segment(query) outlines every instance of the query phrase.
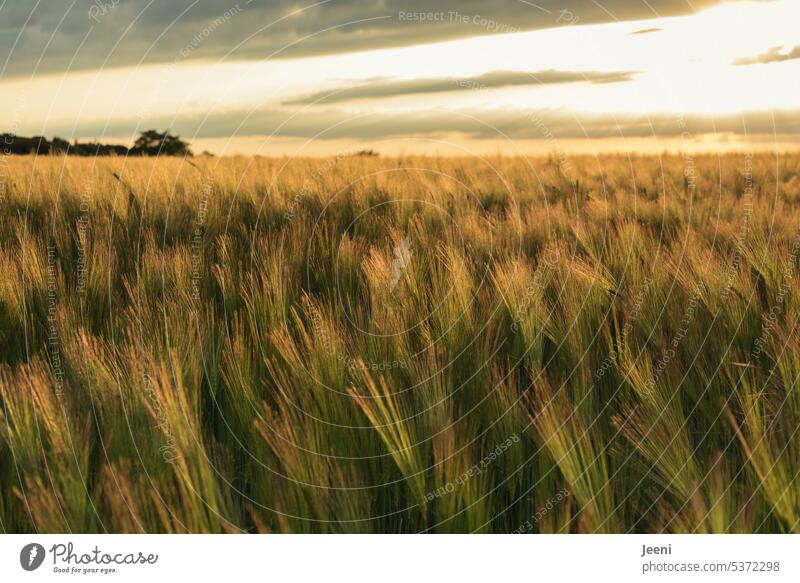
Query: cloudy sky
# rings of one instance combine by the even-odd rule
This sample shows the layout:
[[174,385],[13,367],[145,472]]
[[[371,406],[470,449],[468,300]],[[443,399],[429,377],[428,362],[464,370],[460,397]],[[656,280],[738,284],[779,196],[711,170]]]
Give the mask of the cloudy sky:
[[362,0],[0,0],[0,132],[129,143],[140,129],[171,128],[200,148],[220,153],[331,154],[365,146],[384,152],[488,153],[493,152],[701,149],[797,147],[800,142],[800,1],[636,0],[510,0],[480,1]]

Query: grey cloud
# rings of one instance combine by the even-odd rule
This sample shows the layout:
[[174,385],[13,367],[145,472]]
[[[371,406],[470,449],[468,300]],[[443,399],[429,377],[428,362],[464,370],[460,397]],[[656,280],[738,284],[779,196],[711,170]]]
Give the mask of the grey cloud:
[[[320,134],[320,139],[348,138],[375,139],[386,137],[459,133],[475,138],[497,138],[503,135],[519,139],[546,139],[550,135],[556,138],[678,136],[686,130],[694,134],[725,132],[772,133],[777,126],[782,133],[800,133],[800,119],[796,111],[777,113],[767,112],[744,115],[745,127],[740,115],[714,117],[686,116],[683,120],[685,128],[680,124],[677,116],[663,115],[646,116],[572,115],[559,110],[537,111],[468,111],[460,112],[428,111],[404,115],[375,114],[354,118],[350,113],[334,110],[310,114],[305,112],[292,118],[286,112],[270,110],[256,113],[241,126],[241,133],[270,134],[275,129],[280,136],[310,138]],[[225,115],[210,117],[206,127],[199,129],[199,135],[204,135],[206,131],[222,136],[230,135],[232,129]]]
[[770,48],[767,52],[752,58],[744,58],[734,61],[734,65],[745,65],[764,64],[787,61],[789,60],[800,59],[800,46],[796,46],[787,53],[781,53],[784,47],[781,46]]
[[629,34],[634,35],[640,35],[653,33],[662,31],[663,29],[659,28],[655,27],[657,28],[650,28],[638,30],[631,33]]
[[[747,135],[776,133],[800,135],[800,110],[754,112],[709,117],[660,114],[648,116],[620,115],[573,115],[557,109],[535,110],[452,111],[432,110],[403,114],[374,113],[359,115],[336,109],[307,111],[300,114],[281,109],[264,109],[253,111],[233,111],[203,115],[154,118],[148,120],[148,127],[171,128],[187,138],[266,136],[317,139],[351,139],[368,140],[407,136],[433,137],[456,133],[479,139],[493,139],[505,136],[514,139],[548,139],[626,137],[675,137],[687,132],[692,135],[712,133],[729,133]],[[80,136],[70,136],[67,128],[48,127],[48,135],[61,133],[62,137],[101,138],[105,135],[121,136],[132,135],[137,128],[135,120],[113,122],[107,127],[99,124],[95,127],[82,125]]]
[[633,78],[634,72],[623,71],[619,72],[569,71],[547,70],[536,72],[496,71],[473,77],[452,77],[404,80],[395,81],[382,79],[340,89],[319,92],[286,102],[287,105],[330,104],[362,99],[379,98],[459,91],[482,90],[518,86],[531,86],[583,82],[597,84],[629,81]]
[[[76,0],[72,2],[5,0],[0,4],[0,54],[9,58],[0,60],[0,72],[4,77],[63,72],[70,68],[85,71],[105,67],[169,62],[178,59],[262,59],[274,55],[287,58],[417,44],[494,33],[516,29],[525,30],[690,13],[717,4],[721,0],[652,0],[648,3],[625,0],[573,0],[565,11],[563,0],[501,0],[490,3],[483,0],[306,0],[300,4],[295,0],[133,0]],[[439,20],[400,20],[399,13],[442,13]],[[226,12],[236,9],[238,13],[220,26],[213,26]],[[323,4],[303,10],[319,1]]]

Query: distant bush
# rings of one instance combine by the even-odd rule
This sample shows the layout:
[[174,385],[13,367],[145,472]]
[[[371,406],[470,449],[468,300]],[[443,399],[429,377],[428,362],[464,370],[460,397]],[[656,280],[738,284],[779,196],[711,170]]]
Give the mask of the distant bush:
[[174,156],[191,156],[192,154],[188,143],[180,139],[180,137],[172,134],[167,131],[162,133],[155,130],[148,130],[141,133],[139,138],[135,142],[133,148],[129,151],[133,155],[160,156],[161,155]]
[[376,151],[372,149],[363,149],[354,153],[353,155],[357,157],[378,157],[380,154]]

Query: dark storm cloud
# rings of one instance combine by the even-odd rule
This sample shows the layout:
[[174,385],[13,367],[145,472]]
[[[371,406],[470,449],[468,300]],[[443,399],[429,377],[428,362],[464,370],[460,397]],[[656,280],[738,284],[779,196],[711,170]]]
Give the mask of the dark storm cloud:
[[496,71],[473,77],[453,77],[418,79],[394,81],[381,79],[337,90],[322,91],[297,99],[286,102],[287,105],[328,104],[357,100],[459,91],[467,91],[500,88],[516,86],[533,86],[583,82],[597,84],[630,81],[635,73],[625,71],[617,72],[569,71],[545,70],[536,72]]
[[734,61],[734,65],[746,65],[765,64],[800,59],[800,46],[795,47],[786,53],[782,53],[783,47],[781,46],[770,48],[767,52],[752,58],[745,58]]
[[481,0],[252,0],[78,0],[56,2],[52,0],[6,0],[0,4],[0,64],[6,77],[65,71],[69,68],[82,70],[142,63],[170,62],[176,59],[265,58],[277,52],[276,57],[296,57],[407,45],[502,32],[655,17],[689,13],[716,4],[721,0],[653,0],[646,2],[623,0],[573,0],[565,11],[563,0],[500,0],[494,3]]

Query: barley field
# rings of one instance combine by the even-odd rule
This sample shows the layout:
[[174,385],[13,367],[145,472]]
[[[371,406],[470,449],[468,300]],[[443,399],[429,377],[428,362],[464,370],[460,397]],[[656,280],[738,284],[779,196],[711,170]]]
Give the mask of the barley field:
[[549,533],[800,533],[800,347],[797,330],[800,307],[800,155],[754,154],[513,158],[380,157],[364,153],[322,159],[5,157],[0,162],[0,522],[2,532]]

